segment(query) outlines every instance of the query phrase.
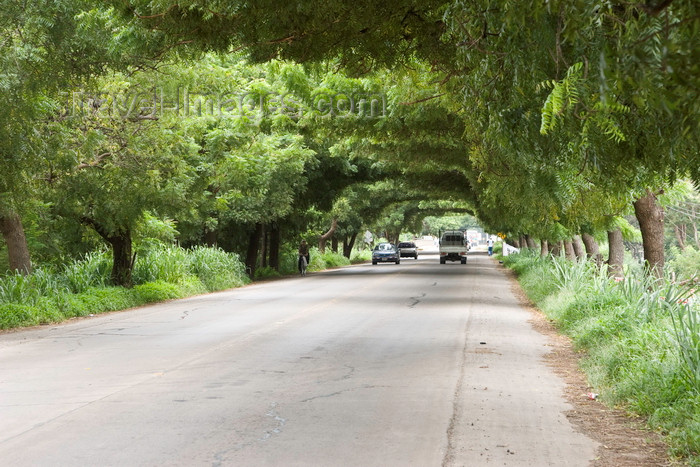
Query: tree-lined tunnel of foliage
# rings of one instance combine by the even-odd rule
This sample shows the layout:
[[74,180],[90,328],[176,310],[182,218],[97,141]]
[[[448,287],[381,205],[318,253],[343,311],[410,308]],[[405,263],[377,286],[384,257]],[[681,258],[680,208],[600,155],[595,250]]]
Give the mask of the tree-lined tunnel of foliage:
[[[0,225],[12,270],[31,272],[32,263],[59,262],[107,244],[113,253],[112,282],[128,286],[142,239],[172,227],[171,237],[186,245],[215,244],[244,257],[251,272],[259,265],[279,266],[280,245],[305,239],[345,243],[346,254],[365,229],[380,229],[395,240],[402,231],[417,231],[424,215],[470,211],[488,229],[530,246],[572,249],[582,241],[591,256],[597,254],[597,240],[611,239],[610,251],[618,251],[626,225],[623,215],[637,215],[649,266],[660,276],[664,266],[663,193],[678,193],[678,180],[698,181],[700,22],[697,2],[686,0],[638,3],[576,1],[484,2],[394,0],[386,2],[115,0],[110,2],[45,0],[36,2],[7,2],[0,14],[1,104],[5,110],[0,116]],[[619,270],[618,256],[610,254],[610,269]]]
[[[673,295],[698,268],[700,241],[697,226],[700,172],[700,3],[695,0],[592,1],[336,0],[2,0],[0,12],[0,329],[48,322],[237,286],[252,278],[294,271],[300,239],[345,263],[371,233],[395,242],[403,235],[477,226],[530,250],[509,259],[542,300],[562,284],[550,306],[580,324],[584,339],[625,347],[631,360],[651,365],[624,367],[615,349],[609,373],[631,373],[624,403],[644,405],[668,431],[682,457],[697,456],[699,363],[697,312],[692,315],[687,293]],[[622,281],[624,249],[642,241],[645,277]],[[669,251],[672,267],[691,273],[673,283],[660,281]],[[658,405],[649,404],[648,382],[657,380]],[[682,358],[670,370],[663,359],[678,349]],[[643,346],[649,338],[661,350],[653,355]],[[315,250],[310,267],[327,267]],[[670,308],[688,313],[674,323]],[[667,346],[675,331],[677,349]],[[566,261],[587,256],[596,261]]]

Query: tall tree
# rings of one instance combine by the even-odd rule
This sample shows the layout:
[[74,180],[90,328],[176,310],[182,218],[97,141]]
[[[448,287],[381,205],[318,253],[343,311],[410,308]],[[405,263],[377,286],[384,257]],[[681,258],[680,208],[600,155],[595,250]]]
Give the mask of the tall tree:
[[[87,0],[39,0],[30,2],[3,2],[0,12],[0,79],[0,105],[5,111],[0,114],[0,159],[3,169],[0,174],[0,214],[3,220],[3,235],[8,246],[12,267],[25,273],[31,271],[31,260],[22,225],[21,216],[37,175],[44,167],[41,162],[44,155],[38,148],[43,144],[36,136],[47,118],[54,118],[66,91],[70,92],[80,84],[100,74],[108,67],[121,65],[130,61],[124,58],[135,56],[127,40],[134,37],[120,25],[103,3]],[[141,31],[138,46],[142,51],[147,48],[146,34]],[[119,41],[120,47],[111,47]]]

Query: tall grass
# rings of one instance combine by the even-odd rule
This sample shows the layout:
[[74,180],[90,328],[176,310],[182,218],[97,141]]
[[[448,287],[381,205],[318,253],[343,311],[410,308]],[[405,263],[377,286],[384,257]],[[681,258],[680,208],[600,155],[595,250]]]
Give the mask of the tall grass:
[[85,291],[92,287],[104,287],[108,283],[112,265],[111,255],[103,251],[99,251],[89,253],[79,260],[74,260],[68,263],[60,273],[53,276],[62,281],[72,293],[80,293]]
[[213,291],[242,286],[248,282],[245,269],[245,265],[240,261],[238,255],[223,252],[223,250],[199,246],[189,250],[190,254],[190,269],[192,273],[200,279],[208,291]]
[[694,387],[696,392],[700,394],[700,312],[699,307],[690,305],[687,300],[682,302],[677,306],[671,306],[670,315],[672,319],[674,334],[679,347],[684,364],[684,372],[690,384]]
[[656,280],[642,274],[628,271],[625,280],[618,282],[607,276],[606,272],[587,262],[574,263],[563,259],[541,258],[531,252],[504,257],[504,262],[518,273],[521,284],[532,300],[570,336],[577,347],[586,353],[581,365],[604,402],[627,407],[629,411],[647,417],[650,426],[666,434],[673,454],[684,458],[692,465],[700,467],[700,306],[692,288],[666,280]]
[[173,246],[156,245],[138,257],[133,273],[133,278],[136,285],[132,290],[109,286],[112,258],[108,252],[94,252],[79,260],[70,261],[60,270],[38,268],[30,275],[11,274],[0,278],[0,329],[56,322],[73,317],[127,308],[153,302],[241,286],[248,282],[244,267],[237,255],[212,248],[198,247],[188,250]]
[[[328,250],[322,255],[318,248],[314,247],[309,250],[310,258],[310,263],[308,266],[308,271],[319,271],[334,267],[347,265],[351,264],[350,260],[341,254]],[[287,249],[282,252],[280,256],[280,269],[279,273],[282,275],[290,275],[298,273],[298,254],[296,249]],[[261,273],[261,277],[269,277],[274,274],[267,270]]]
[[312,253],[316,253],[312,257],[309,267],[310,271],[322,270],[340,266],[346,266],[351,264],[350,260],[343,255],[329,250],[322,254],[316,249],[312,249]]

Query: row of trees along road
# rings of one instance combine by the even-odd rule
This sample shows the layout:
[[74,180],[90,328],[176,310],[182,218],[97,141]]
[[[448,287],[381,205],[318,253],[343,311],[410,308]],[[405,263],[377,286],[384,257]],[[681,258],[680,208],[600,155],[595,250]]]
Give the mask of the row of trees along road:
[[[512,238],[539,239],[543,249],[562,240],[573,249],[580,236],[590,256],[597,253],[596,236],[608,232],[611,268],[616,271],[625,223],[622,216],[634,210],[642,232],[645,256],[654,274],[662,274],[664,262],[662,194],[683,178],[698,182],[700,13],[694,0],[618,4],[583,1],[525,2],[395,1],[323,2],[198,2],[134,0],[105,2],[49,0],[5,7],[0,14],[3,113],[0,117],[0,154],[2,158],[0,223],[13,270],[31,271],[30,250],[22,221],[29,219],[33,233],[56,227],[35,237],[73,254],[65,245],[85,245],[83,229],[90,229],[113,249],[113,282],[129,286],[134,257],[132,234],[147,215],[176,219],[182,244],[213,243],[241,252],[252,270],[264,244],[264,262],[279,263],[279,242],[299,238],[309,225],[324,225],[322,241],[342,238],[347,253],[362,229],[380,219],[391,236],[429,214],[456,211],[474,212],[488,230],[505,232]],[[153,95],[155,88],[175,96],[184,87],[203,94],[229,93],[249,99],[233,119],[177,112],[153,114],[142,101],[128,96]],[[273,96],[293,94],[296,110],[324,107],[329,95],[382,95],[386,104],[381,118],[313,112],[278,112]],[[75,96],[65,95],[82,89],[76,113]]]

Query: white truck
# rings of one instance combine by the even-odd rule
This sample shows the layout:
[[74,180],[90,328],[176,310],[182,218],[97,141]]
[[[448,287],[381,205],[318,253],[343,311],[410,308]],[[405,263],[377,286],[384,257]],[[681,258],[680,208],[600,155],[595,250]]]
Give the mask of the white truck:
[[466,264],[468,247],[468,241],[463,231],[457,230],[448,230],[442,233],[439,246],[440,264],[445,264],[447,260],[452,261],[461,261],[462,264]]

